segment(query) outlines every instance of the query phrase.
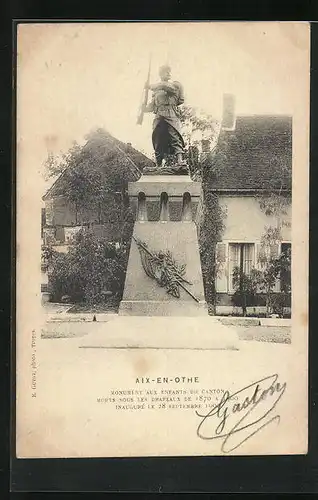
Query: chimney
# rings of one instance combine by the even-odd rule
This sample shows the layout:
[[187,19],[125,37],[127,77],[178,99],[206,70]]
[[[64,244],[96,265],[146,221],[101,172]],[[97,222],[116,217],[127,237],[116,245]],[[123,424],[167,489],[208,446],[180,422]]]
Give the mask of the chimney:
[[232,94],[225,93],[224,95],[223,93],[223,108],[222,125],[222,129],[224,130],[231,131],[235,130],[236,121],[235,108],[235,96]]

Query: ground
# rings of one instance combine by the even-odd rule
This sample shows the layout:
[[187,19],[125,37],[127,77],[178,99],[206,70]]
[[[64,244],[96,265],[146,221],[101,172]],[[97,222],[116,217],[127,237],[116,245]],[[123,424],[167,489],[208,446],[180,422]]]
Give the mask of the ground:
[[[276,327],[252,325],[250,326],[235,326],[240,339],[241,340],[249,340],[253,341],[281,343],[287,344],[291,342],[291,332],[289,327]],[[85,335],[91,331],[93,323],[85,321],[77,321],[75,322],[47,322],[42,330],[42,338],[65,338],[80,337]]]

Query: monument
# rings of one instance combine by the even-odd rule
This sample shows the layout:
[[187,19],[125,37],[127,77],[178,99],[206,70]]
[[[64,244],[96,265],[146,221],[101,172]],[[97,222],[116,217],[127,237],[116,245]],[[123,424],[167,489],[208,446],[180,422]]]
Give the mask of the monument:
[[[165,349],[193,349],[208,350],[227,349],[238,350],[238,337],[234,328],[223,324],[216,318],[209,316],[205,300],[197,231],[195,220],[201,198],[201,183],[191,179],[184,157],[184,144],[181,132],[178,107],[184,102],[182,85],[178,82],[170,82],[170,68],[164,65],[159,72],[161,80],[158,84],[150,85],[149,76],[144,89],[143,101],[137,123],[142,124],[144,112],[154,112],[154,118],[152,139],[157,165],[143,172],[139,180],[128,184],[130,203],[135,219],[123,295],[119,309],[119,314],[108,319],[106,327],[100,324],[95,331],[83,338],[80,347],[90,348]],[[148,104],[148,92],[152,90],[152,98]]]
[[[156,165],[152,168],[145,169],[140,179],[136,182],[129,183],[128,192],[135,219],[134,231],[131,245],[124,292],[119,311],[120,315],[175,316],[188,316],[207,315],[195,219],[201,195],[201,183],[193,181],[190,177],[187,165],[184,159],[184,141],[182,137],[179,107],[184,101],[183,85],[179,82],[171,81],[171,68],[165,64],[159,69],[160,83],[149,84],[149,76],[145,86],[145,95],[137,123],[142,124],[144,112],[154,112],[152,140],[156,161]],[[152,91],[152,98],[148,104],[148,90]]]

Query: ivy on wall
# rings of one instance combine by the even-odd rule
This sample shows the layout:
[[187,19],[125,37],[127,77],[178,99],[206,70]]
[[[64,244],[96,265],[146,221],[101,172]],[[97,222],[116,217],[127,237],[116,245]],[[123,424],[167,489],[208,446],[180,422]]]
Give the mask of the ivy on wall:
[[218,261],[216,249],[217,243],[221,240],[225,227],[225,222],[227,214],[225,209],[220,205],[218,192],[210,192],[208,186],[203,185],[203,207],[198,229],[199,244],[205,296],[209,309],[215,315],[216,297],[216,281],[218,270]]
[[[211,190],[214,182],[221,174],[220,163],[215,161],[217,143],[224,143],[225,137],[221,130],[221,125],[219,121],[195,108],[188,106],[181,106],[181,121],[183,125],[183,134],[187,146],[186,151],[191,177],[202,182],[201,200],[197,220],[198,236],[205,297],[211,314],[215,314],[216,298],[216,281],[219,263],[216,250],[218,242],[222,240],[222,235],[225,229],[227,213],[226,209],[220,205],[219,192]],[[201,145],[198,144],[197,137],[201,137]]]

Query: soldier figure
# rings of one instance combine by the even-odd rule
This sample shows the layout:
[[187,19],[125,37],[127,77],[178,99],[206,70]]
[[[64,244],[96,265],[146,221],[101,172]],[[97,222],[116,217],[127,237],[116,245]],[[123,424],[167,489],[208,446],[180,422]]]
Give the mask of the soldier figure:
[[159,73],[161,81],[156,84],[145,84],[145,88],[151,90],[153,94],[150,104],[146,106],[145,111],[154,113],[155,115],[153,126],[152,140],[156,159],[157,166],[160,170],[163,166],[163,161],[169,155],[175,155],[176,159],[176,170],[182,170],[186,164],[183,160],[184,142],[181,133],[180,113],[178,108],[184,101],[184,94],[182,85],[178,82],[170,82],[171,74],[171,69],[167,64],[159,68]]

